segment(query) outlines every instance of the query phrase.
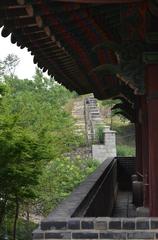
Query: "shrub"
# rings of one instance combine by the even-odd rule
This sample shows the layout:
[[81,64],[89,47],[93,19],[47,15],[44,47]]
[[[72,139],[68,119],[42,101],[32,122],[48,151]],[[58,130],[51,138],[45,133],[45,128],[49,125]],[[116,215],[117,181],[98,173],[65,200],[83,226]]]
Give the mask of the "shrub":
[[135,149],[136,148],[125,145],[118,145],[117,148],[117,156],[120,157],[131,157],[135,156]]
[[104,126],[102,125],[98,125],[96,129],[96,139],[98,143],[103,144],[104,142]]

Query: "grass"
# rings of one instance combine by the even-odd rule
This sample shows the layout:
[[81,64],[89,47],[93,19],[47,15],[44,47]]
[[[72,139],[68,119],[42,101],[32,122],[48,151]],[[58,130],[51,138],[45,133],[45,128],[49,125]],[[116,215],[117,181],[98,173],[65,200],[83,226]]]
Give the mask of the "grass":
[[125,145],[117,145],[117,156],[120,157],[134,157],[135,155],[135,149],[136,148]]

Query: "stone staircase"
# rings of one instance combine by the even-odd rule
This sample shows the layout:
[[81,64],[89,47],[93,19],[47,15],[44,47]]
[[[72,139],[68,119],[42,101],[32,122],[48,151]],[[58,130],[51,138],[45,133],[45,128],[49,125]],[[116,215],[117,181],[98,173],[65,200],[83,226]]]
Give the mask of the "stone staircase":
[[88,94],[90,95],[87,95],[81,99],[78,99],[78,100],[74,102],[73,110],[72,111],[72,116],[75,118],[76,122],[75,120],[76,131],[79,133],[85,134],[85,135],[87,139],[88,143],[92,143],[95,139],[96,135],[96,131],[97,125],[102,125],[104,124],[103,119],[101,115],[100,110],[97,103],[97,99],[95,99],[93,94]]
[[91,95],[86,98],[85,99],[84,103],[85,115],[85,123],[87,138],[89,143],[92,143],[96,138],[96,134],[97,126],[100,125],[104,125],[104,122],[102,117],[101,114],[100,110],[98,106],[97,101],[94,97],[92,93]]
[[76,100],[74,103],[74,105],[72,111],[72,116],[74,117],[75,121],[76,131],[79,133],[83,134],[87,133],[85,131],[86,127],[85,129],[85,123],[84,108],[84,99],[78,99],[80,100]]
[[[92,157],[92,158],[101,162],[102,162],[108,157],[115,157],[116,155],[116,149],[115,132],[110,130],[110,127],[105,125],[100,109],[98,105],[97,99],[95,99],[93,94],[89,94],[89,95],[84,96],[80,99],[78,99],[74,102],[74,106],[72,111],[72,115],[75,119],[76,131],[79,133],[83,134],[86,138],[87,143],[87,147],[88,147],[92,150],[87,153]],[[104,136],[103,143],[99,142],[98,136],[98,127],[99,127],[104,128],[104,133],[103,131]],[[89,154],[89,152],[91,152],[91,154]]]

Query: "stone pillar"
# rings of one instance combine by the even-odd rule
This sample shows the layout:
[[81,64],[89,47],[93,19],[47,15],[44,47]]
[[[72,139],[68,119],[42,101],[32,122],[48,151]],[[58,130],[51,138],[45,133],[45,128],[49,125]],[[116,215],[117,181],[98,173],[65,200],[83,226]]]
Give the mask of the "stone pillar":
[[149,150],[149,199],[150,215],[154,217],[158,217],[158,53],[156,52],[149,52],[144,55],[144,57],[146,64],[146,70],[145,75],[147,95],[147,102],[148,124],[148,128],[149,144],[148,142]]
[[110,126],[106,125],[105,127],[104,125],[104,136],[106,131],[110,131]]
[[105,126],[104,133],[104,144],[93,144],[92,147],[92,153],[93,159],[95,159],[102,163],[104,161],[108,158],[111,157],[116,157],[116,133],[115,131],[111,131],[109,126]]
[[104,143],[106,150],[108,158],[109,157],[116,157],[116,131],[113,131],[109,129],[105,129],[104,132]]

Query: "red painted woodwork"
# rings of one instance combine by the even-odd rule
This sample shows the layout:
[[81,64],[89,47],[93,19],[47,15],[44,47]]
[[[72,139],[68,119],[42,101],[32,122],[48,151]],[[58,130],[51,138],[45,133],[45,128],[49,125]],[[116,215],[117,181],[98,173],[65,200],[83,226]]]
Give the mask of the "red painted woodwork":
[[156,64],[150,64],[146,66],[146,76],[147,96],[147,101],[148,119],[148,123],[149,143],[149,199],[150,215],[154,217],[154,216],[158,216],[158,65]]
[[135,132],[136,149],[136,171],[138,174],[139,175],[143,175],[143,169],[142,152],[142,134],[141,117],[141,110],[140,106],[141,106],[140,102],[140,98],[141,97],[137,96],[136,103],[136,115]]
[[144,207],[149,207],[149,159],[148,142],[148,125],[147,112],[147,108],[146,95],[142,96],[141,97],[141,104],[142,120],[141,124],[142,128],[142,155],[143,173],[143,179],[144,197],[144,201],[143,203]]
[[142,142],[141,131],[142,133],[141,128],[141,124],[137,123],[135,125],[136,144],[136,170],[139,175],[141,174],[141,175],[143,174],[143,170],[142,157]]
[[81,3],[97,3],[101,4],[100,3],[105,4],[109,4],[116,3],[114,4],[119,3],[130,3],[137,2],[141,2],[144,0],[56,0],[56,2],[66,2]]
[[147,114],[147,110],[146,97],[145,95],[143,96],[137,96],[136,109],[137,107],[136,116],[136,122],[135,127],[136,131],[135,136],[136,134],[136,169],[137,173],[139,176],[141,181],[143,181],[143,203],[144,207],[149,207],[149,190],[148,177],[149,173],[148,154],[148,133]]

